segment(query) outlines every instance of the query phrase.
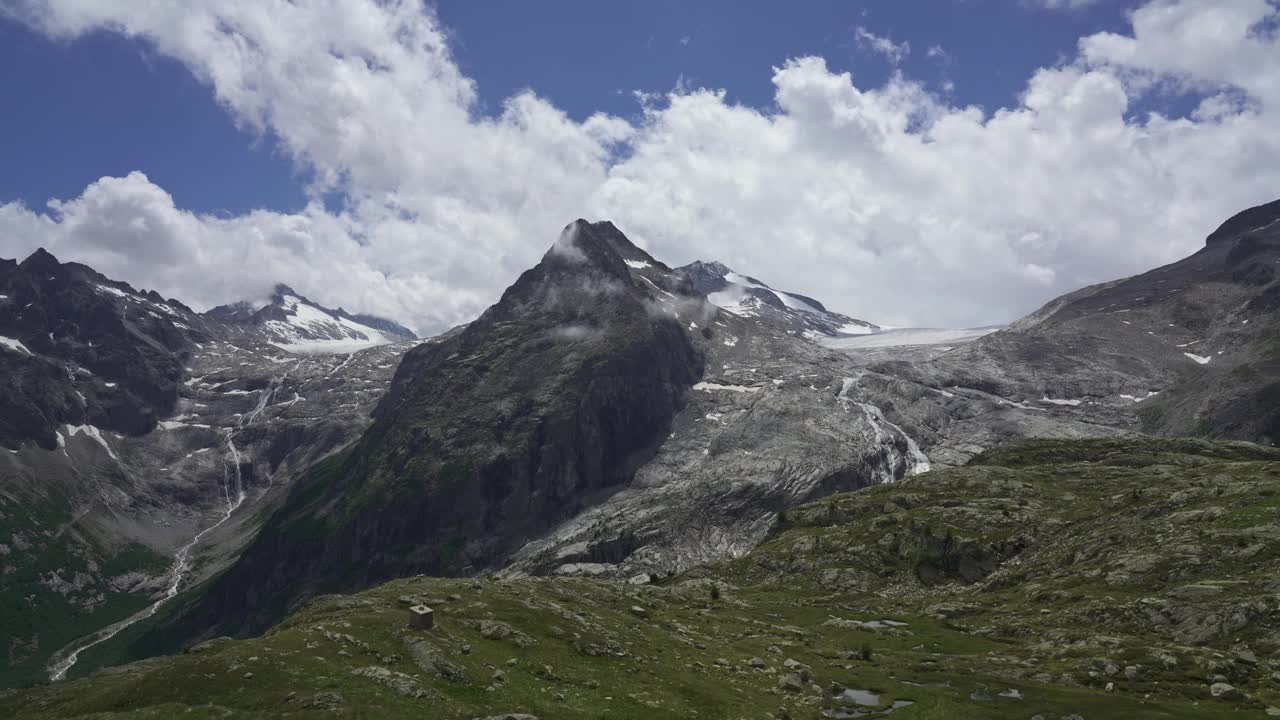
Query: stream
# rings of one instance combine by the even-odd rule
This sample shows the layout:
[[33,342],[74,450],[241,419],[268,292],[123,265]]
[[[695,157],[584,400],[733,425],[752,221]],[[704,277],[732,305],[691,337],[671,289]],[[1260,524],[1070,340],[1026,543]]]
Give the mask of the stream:
[[179,593],[183,578],[192,568],[192,551],[202,538],[227,522],[246,499],[241,469],[242,455],[234,441],[237,433],[253,424],[267,407],[270,400],[282,386],[287,373],[277,378],[273,378],[270,385],[260,393],[257,406],[249,413],[242,416],[234,426],[226,429],[224,439],[227,452],[223,464],[223,494],[226,505],[221,517],[214,523],[195,534],[189,542],[179,548],[175,555],[173,564],[167,574],[172,578],[164,594],[150,605],[137,613],[103,628],[68,645],[76,648],[50,664],[49,669],[50,682],[65,680],[68,671],[78,662],[80,654],[111,639],[127,628],[156,614],[160,607]]

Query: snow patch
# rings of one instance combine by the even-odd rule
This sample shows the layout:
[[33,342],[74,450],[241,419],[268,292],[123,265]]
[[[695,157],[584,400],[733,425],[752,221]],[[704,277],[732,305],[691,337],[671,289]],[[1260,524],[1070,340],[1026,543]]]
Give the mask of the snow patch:
[[700,382],[693,386],[693,389],[707,392],[718,391],[728,391],[744,393],[755,393],[760,391],[761,387],[754,387],[734,385],[723,385],[714,383]]
[[873,327],[856,323],[847,323],[835,329],[838,334],[849,335],[863,335],[876,334],[876,329]]
[[1045,396],[1040,399],[1041,402],[1062,406],[1068,406],[1075,407],[1080,405],[1084,401],[1077,399],[1055,399]]
[[279,339],[270,343],[274,346],[293,354],[345,354],[380,345],[391,344],[391,340],[375,329],[345,318],[331,315],[311,305],[304,303],[297,296],[287,295],[280,300],[285,309],[292,312],[285,321],[273,320],[262,324]]
[[1211,361],[1212,357],[1206,357],[1184,352],[1183,355],[1201,365],[1207,364]]
[[669,292],[656,285],[653,281],[646,277],[640,276],[647,283],[660,293],[667,296],[669,298],[675,299],[677,297]]
[[119,458],[103,436],[98,428],[94,426],[88,425],[73,426],[68,424],[65,427],[68,437],[73,437],[78,434],[83,433],[97,442],[105,449],[111,458],[118,461]]
[[0,346],[3,346],[13,351],[20,352],[30,355],[34,355],[23,343],[16,339],[0,336]]
[[625,264],[629,267],[635,269],[643,269],[651,267],[651,264],[645,261],[631,260],[624,260]]
[[94,287],[99,291],[108,294],[123,298],[130,298],[131,296],[127,293],[116,288],[99,284]]
[[199,428],[208,429],[212,426],[205,424],[187,423],[169,420],[159,422],[159,427],[165,430],[172,430],[182,428]]
[[710,303],[729,313],[742,317],[756,317],[755,299],[738,291],[725,290],[708,294],[707,298]]

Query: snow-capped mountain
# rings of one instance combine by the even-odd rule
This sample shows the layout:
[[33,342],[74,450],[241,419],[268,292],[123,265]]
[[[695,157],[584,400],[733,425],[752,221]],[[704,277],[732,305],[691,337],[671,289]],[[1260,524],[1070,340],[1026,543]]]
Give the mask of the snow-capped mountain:
[[279,284],[267,305],[256,307],[244,301],[214,308],[206,313],[206,317],[228,324],[252,328],[263,335],[266,342],[288,352],[301,354],[324,353],[349,353],[368,348],[417,338],[412,331],[391,321],[368,315],[353,315],[340,308],[333,310],[313,302],[285,285]]
[[796,293],[777,290],[753,277],[740,274],[719,262],[696,261],[676,270],[684,273],[697,291],[706,294],[709,301],[725,311],[741,317],[765,318],[782,324],[795,333],[812,339],[820,337],[842,337],[876,333],[881,330],[877,325],[828,310],[822,303],[810,297]]

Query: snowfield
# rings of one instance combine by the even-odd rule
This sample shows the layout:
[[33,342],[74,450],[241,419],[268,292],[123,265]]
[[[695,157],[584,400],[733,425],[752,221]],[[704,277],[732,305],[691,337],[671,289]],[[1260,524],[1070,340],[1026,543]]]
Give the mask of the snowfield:
[[361,350],[394,342],[375,329],[345,318],[333,316],[293,296],[285,296],[283,300],[285,310],[291,312],[286,321],[272,320],[263,324],[264,329],[276,337],[271,344],[285,351],[296,354],[349,354]]
[[[957,329],[933,328],[895,328],[877,332],[864,329],[862,334],[851,337],[821,338],[819,344],[834,349],[884,348],[889,347],[928,345],[957,345],[966,343],[1000,330],[1001,326]],[[841,332],[850,332],[851,329],[842,328]]]

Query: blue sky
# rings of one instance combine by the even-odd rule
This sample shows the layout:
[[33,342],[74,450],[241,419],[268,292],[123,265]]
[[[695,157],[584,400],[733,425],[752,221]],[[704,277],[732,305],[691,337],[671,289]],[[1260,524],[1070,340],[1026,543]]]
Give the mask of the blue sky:
[[[633,91],[663,93],[678,85],[725,89],[728,101],[768,109],[775,101],[770,69],[795,56],[822,55],[833,71],[851,71],[860,85],[880,86],[894,69],[885,57],[857,43],[857,27],[911,48],[898,69],[941,93],[952,82],[954,103],[997,108],[1016,104],[1031,72],[1073,53],[1079,37],[1099,31],[1124,29],[1126,2],[1101,2],[1070,12],[1004,0],[871,0],[864,2],[818,0],[792,5],[762,0],[603,2],[594,1],[441,0],[433,5],[451,35],[451,45],[461,70],[478,83],[482,112],[497,113],[508,96],[529,87],[579,121],[598,111],[632,117],[640,111]],[[235,214],[262,207],[289,213],[304,206],[308,172],[294,164],[270,137],[242,130],[184,65],[149,48],[147,43],[101,31],[72,40],[52,40],[12,20],[0,19],[0,85],[6,90],[8,110],[0,114],[0,202],[16,200],[41,208],[49,198],[72,198],[94,179],[140,170],[171,193],[180,206],[199,212]]]
[[37,247],[200,307],[262,296],[282,281],[326,305],[385,315],[427,333],[472,319],[539,257],[573,218],[609,219],[669,265],[712,259],[871,322],[901,326],[976,326],[1009,321],[1066,292],[1184,258],[1227,216],[1280,195],[1280,0],[866,0],[650,2],[441,0],[427,12],[419,0],[201,0],[148,4],[124,0],[3,0],[0,11],[0,257],[22,257]]

